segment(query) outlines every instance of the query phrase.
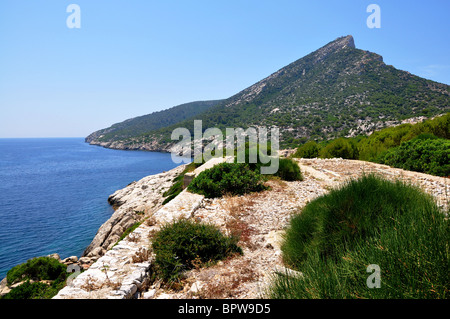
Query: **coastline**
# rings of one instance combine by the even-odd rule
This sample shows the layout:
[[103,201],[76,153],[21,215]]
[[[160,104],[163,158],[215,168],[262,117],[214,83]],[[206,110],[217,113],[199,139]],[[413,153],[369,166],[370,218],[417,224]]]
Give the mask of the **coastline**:
[[[134,181],[125,187],[116,191],[112,194],[108,196],[108,202],[115,211],[99,228],[93,239],[80,256],[70,256],[61,260],[59,253],[57,252],[44,256],[36,256],[31,258],[44,257],[50,257],[55,259],[68,266],[74,267],[78,266],[85,271],[109,250],[116,245],[123,233],[129,228],[136,224],[141,222],[162,207],[162,203],[164,200],[163,193],[171,187],[173,183],[172,181],[177,175],[183,171],[186,164],[182,164],[168,171],[152,175],[147,176],[137,181]],[[6,284],[6,276],[0,280],[0,297],[11,290]]]
[[[313,199],[324,194],[353,178],[357,178],[367,173],[379,174],[389,180],[399,180],[418,185],[425,191],[436,198],[442,208],[448,207],[448,200],[445,195],[447,187],[445,178],[393,168],[383,165],[361,161],[337,159],[296,159],[305,178],[303,181],[269,181],[271,189],[263,192],[233,197],[227,196],[220,198],[210,199],[184,191],[153,214],[150,218],[97,260],[92,266],[59,292],[55,299],[177,299],[189,299],[206,298],[258,299],[263,297],[264,292],[274,273],[279,272],[288,272],[296,276],[300,274],[285,266],[281,258],[281,244],[284,231],[292,215]],[[241,257],[228,259],[213,266],[189,271],[183,276],[184,288],[179,291],[168,289],[159,282],[152,279],[154,257],[149,246],[150,235],[166,223],[179,217],[216,225],[225,233],[230,233],[230,220],[234,220],[249,232],[241,243],[244,253]],[[124,194],[119,200],[136,200],[135,196],[128,197]],[[143,251],[147,253],[144,259],[137,258]],[[135,185],[129,185],[134,189],[140,189]],[[200,172],[203,165],[196,169]]]
[[[120,201],[112,202],[113,195],[121,190],[137,183],[132,181],[138,181],[149,176],[154,176],[181,165],[170,162],[170,156],[166,152],[159,154],[145,154],[146,152],[105,152],[98,148],[85,143],[85,138],[60,138],[30,139],[20,138],[26,142],[18,144],[18,150],[26,150],[23,145],[34,146],[35,141],[39,143],[39,148],[31,148],[42,150],[42,161],[35,155],[36,160],[19,162],[24,169],[16,173],[24,179],[28,178],[26,174],[37,166],[41,175],[50,177],[36,179],[37,185],[41,185],[43,180],[52,187],[32,187],[33,181],[28,181],[27,188],[20,188],[21,192],[16,192],[19,197],[15,200],[12,196],[10,201],[17,201],[21,198],[30,198],[31,203],[40,203],[38,207],[31,205],[22,206],[25,211],[52,206],[54,211],[46,211],[45,219],[41,221],[41,227],[52,220],[52,216],[59,217],[51,222],[51,228],[46,228],[43,232],[53,235],[40,238],[38,233],[33,236],[43,243],[42,248],[36,249],[30,253],[23,253],[20,246],[8,256],[8,263],[6,258],[2,260],[6,265],[2,274],[0,281],[4,280],[9,270],[34,258],[51,256],[67,264],[76,264],[85,269],[96,260],[93,252],[87,259],[86,250],[93,246],[92,242],[106,222],[113,226],[109,231],[109,241],[117,241],[123,231],[128,228],[130,224],[138,222],[146,217],[134,211],[150,210],[163,202],[162,194],[171,184],[158,183],[154,193],[148,196],[156,203],[145,204],[149,207],[140,207],[137,203],[134,210],[129,209],[121,218],[117,218],[124,209],[120,209]],[[20,229],[28,229],[40,215],[34,215],[26,214],[22,220],[30,222]],[[67,210],[63,200],[56,202],[57,198],[64,198],[65,202],[76,200],[77,205],[70,205],[75,209]],[[55,175],[49,167],[55,167],[59,170],[70,171],[63,176]],[[48,159],[55,147],[59,150],[53,162],[48,163]],[[65,155],[77,162],[73,166],[68,161],[63,161]],[[68,221],[55,232],[51,231],[62,221]],[[55,242],[61,236],[73,242]],[[108,173],[103,173],[103,168],[111,163],[111,168]],[[56,185],[63,185],[60,194],[55,189]],[[152,188],[140,193],[145,194],[152,193]],[[32,193],[26,195],[24,191],[31,188]],[[44,196],[46,191],[51,191],[52,196]],[[4,247],[10,247],[9,241],[5,240]],[[11,154],[15,155],[19,152],[12,148]],[[71,193],[65,196],[64,189],[68,189]],[[90,186],[84,187],[81,181],[87,182]],[[78,164],[87,159],[87,165]],[[61,168],[57,167],[57,163],[64,163]],[[14,139],[11,143],[15,145],[18,139]],[[59,210],[64,210],[65,215],[60,214]],[[43,197],[47,199],[47,203],[42,202]],[[96,253],[102,253],[100,247]],[[83,168],[82,174],[78,171]],[[77,182],[76,176],[80,177]],[[51,143],[42,144],[47,141]],[[22,242],[26,243],[26,238]]]
[[81,257],[87,262],[89,257],[90,261],[89,264],[102,256],[105,252],[113,247],[127,229],[149,217],[156,211],[161,208],[164,200],[163,194],[173,185],[173,179],[183,171],[186,164],[182,164],[169,171],[147,176],[138,181],[134,181],[124,188],[118,190],[109,196],[108,201],[115,210],[112,216],[103,224],[100,227],[92,241],[84,251]]
[[98,141],[97,137],[89,136],[85,138],[85,143],[92,145],[99,146],[105,148],[119,150],[145,151],[167,153],[171,152],[171,144],[165,147],[161,147],[159,143],[155,142],[156,143],[151,143],[131,142],[126,144],[120,141],[106,142],[102,142]]

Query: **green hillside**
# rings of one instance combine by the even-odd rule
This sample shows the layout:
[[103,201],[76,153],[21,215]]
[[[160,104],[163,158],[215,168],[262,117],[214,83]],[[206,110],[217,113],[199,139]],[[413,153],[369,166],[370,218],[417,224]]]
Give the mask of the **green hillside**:
[[220,102],[222,100],[217,100],[213,101],[200,101],[183,104],[165,110],[134,118],[115,124],[108,128],[97,131],[89,135],[86,139],[87,142],[97,141],[102,142],[121,140],[147,133],[174,124],[178,122],[197,115]]

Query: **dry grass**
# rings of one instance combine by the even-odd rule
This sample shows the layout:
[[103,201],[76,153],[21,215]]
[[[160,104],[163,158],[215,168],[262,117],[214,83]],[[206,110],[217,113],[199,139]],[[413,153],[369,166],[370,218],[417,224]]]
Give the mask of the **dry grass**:
[[132,257],[133,264],[134,263],[139,263],[143,262],[148,261],[150,257],[150,253],[149,249],[145,247],[142,247],[138,249]]
[[249,259],[241,259],[237,264],[232,266],[229,264],[231,260],[228,261],[226,266],[222,268],[221,273],[214,276],[214,280],[209,280],[196,295],[201,299],[218,299],[233,298],[239,291],[242,285],[248,282],[254,281],[258,277]]
[[270,191],[273,191],[278,193],[285,192],[287,187],[288,187],[287,183],[279,178],[280,177],[273,177],[265,184],[270,187]]
[[114,290],[119,290],[121,288],[122,284],[120,281],[118,282],[107,281],[106,284],[106,285]]
[[253,193],[248,195],[242,196],[232,196],[228,194],[223,197],[223,199],[220,203],[221,208],[229,213],[232,217],[240,217],[248,215],[248,211],[256,202],[257,194]]
[[103,289],[104,283],[102,282],[98,282],[100,281],[90,275],[88,275],[83,285],[79,286],[82,287],[80,288],[89,292],[101,289],[102,287]]
[[150,227],[156,225],[157,222],[155,217],[154,216],[150,216],[152,217],[148,217],[145,221],[145,224]]
[[254,231],[248,224],[240,219],[234,218],[232,217],[227,220],[225,226],[229,234],[230,235],[234,237],[239,238],[239,243],[252,250],[256,249],[256,245],[253,244],[251,240],[251,234],[255,232]]
[[108,277],[108,273],[107,272],[110,266],[103,264],[103,266],[101,270],[105,273],[106,279],[103,281],[93,277],[90,275],[87,276],[85,281],[83,285],[81,285],[81,288],[89,292],[95,291],[98,290],[105,288],[113,288],[111,289],[116,290],[120,289],[121,285],[121,281],[114,282]]
[[250,249],[254,249],[255,247],[251,240],[251,235],[254,231],[243,219],[249,216],[252,208],[256,203],[258,194],[254,193],[255,194],[251,194],[243,196],[234,196],[226,195],[220,203],[221,208],[226,211],[229,215],[225,222],[225,227],[229,235],[239,238],[239,242]]

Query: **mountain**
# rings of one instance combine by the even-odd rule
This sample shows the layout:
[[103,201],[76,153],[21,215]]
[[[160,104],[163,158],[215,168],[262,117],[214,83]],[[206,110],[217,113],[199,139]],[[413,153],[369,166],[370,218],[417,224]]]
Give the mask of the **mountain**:
[[[156,129],[149,127],[147,132],[140,135],[103,139],[107,146],[128,149],[169,150],[173,143],[170,138],[171,131],[178,127],[186,127],[193,133],[193,119],[203,120],[203,128],[216,127],[223,129],[227,127],[276,126],[280,128],[282,146],[294,145],[312,138],[316,140],[370,133],[377,128],[399,123],[403,120],[416,117],[428,117],[448,112],[450,107],[450,86],[419,77],[385,64],[382,57],[378,54],[356,48],[353,37],[349,35],[335,40],[315,51],[283,68],[239,93],[179,122]],[[91,139],[91,143],[96,143],[100,139]]]

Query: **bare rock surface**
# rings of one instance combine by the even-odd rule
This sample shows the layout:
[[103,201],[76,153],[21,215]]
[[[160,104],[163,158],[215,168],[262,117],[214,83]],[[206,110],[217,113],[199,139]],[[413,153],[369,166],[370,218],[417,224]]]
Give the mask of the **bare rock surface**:
[[67,286],[60,290],[54,299],[127,299],[139,297],[141,287],[145,284],[148,277],[152,259],[151,253],[148,249],[148,237],[150,232],[153,231],[153,227],[143,224],[131,234],[121,241],[100,258],[86,271],[78,274],[69,280]]
[[164,199],[162,194],[172,186],[174,178],[178,176],[184,169],[186,165],[181,165],[169,171],[154,175],[148,176],[136,182],[131,183],[126,187],[117,191],[108,198],[109,203],[116,209],[113,215],[101,226],[93,240],[83,253],[83,257],[97,258],[101,256],[114,245],[126,229],[138,222],[151,215],[161,207]]

